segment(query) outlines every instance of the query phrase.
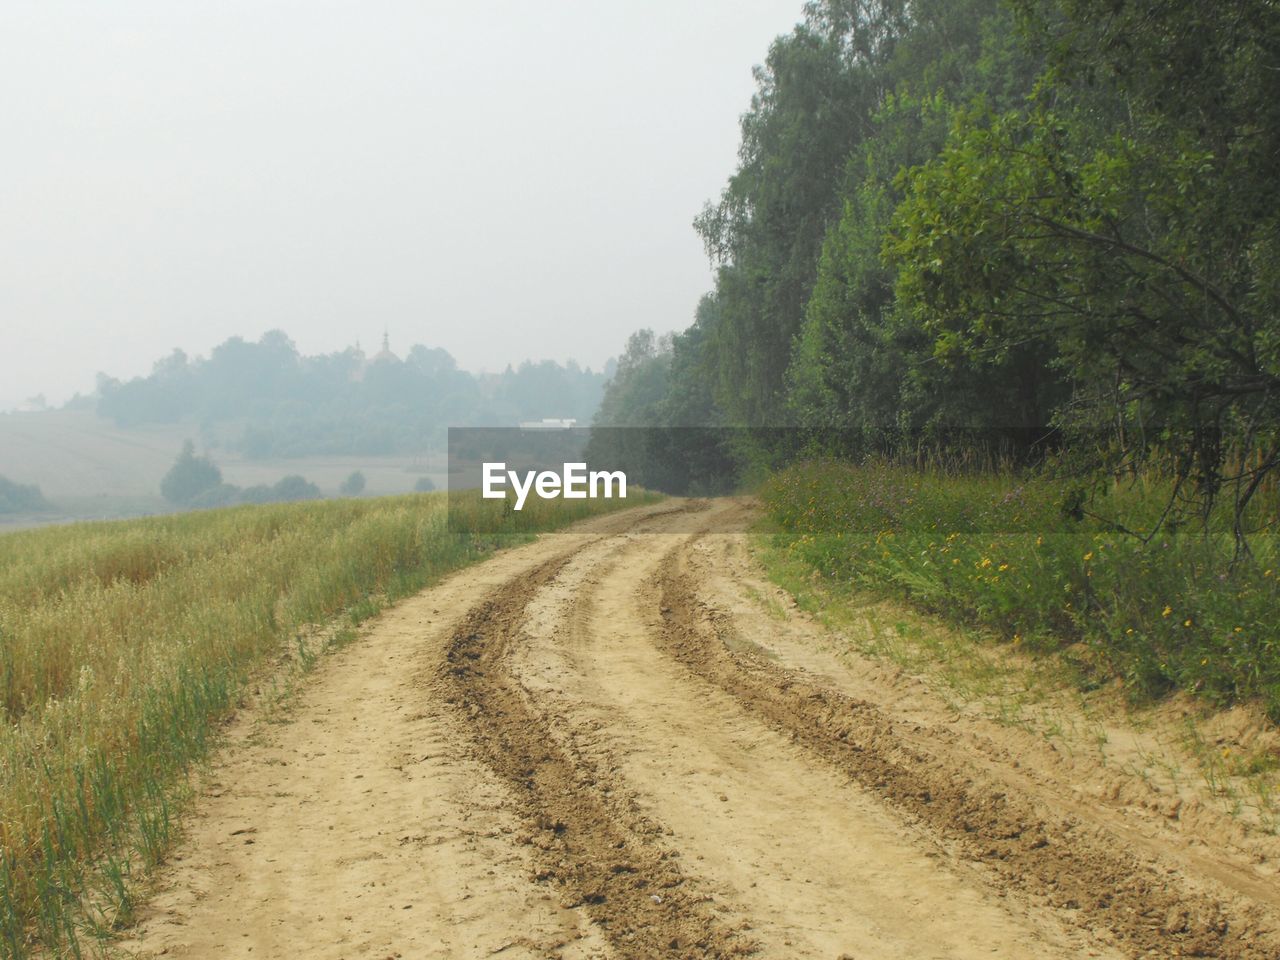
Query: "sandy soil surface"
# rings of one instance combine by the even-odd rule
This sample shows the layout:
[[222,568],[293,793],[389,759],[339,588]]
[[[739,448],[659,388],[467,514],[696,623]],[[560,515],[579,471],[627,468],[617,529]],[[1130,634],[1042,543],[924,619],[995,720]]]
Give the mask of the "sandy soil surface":
[[1270,860],[1207,816],[1175,825],[1159,805],[1132,802],[1135,793],[1079,782],[1086,772],[1030,737],[959,714],[910,678],[886,676],[884,665],[843,654],[827,631],[792,610],[770,617],[753,598],[768,590],[739,534],[745,502],[669,503],[608,517],[498,555],[395,607],[310,676],[282,722],[257,722],[207,774],[187,834],[121,950],[135,955],[203,958],[588,957],[967,958],[1170,957],[1274,958],[1280,955],[1280,887]]

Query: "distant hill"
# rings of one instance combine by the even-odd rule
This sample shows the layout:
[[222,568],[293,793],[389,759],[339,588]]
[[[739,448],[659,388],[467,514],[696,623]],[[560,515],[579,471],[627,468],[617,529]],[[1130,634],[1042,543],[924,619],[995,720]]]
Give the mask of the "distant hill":
[[158,482],[174,460],[189,429],[179,424],[151,425],[125,429],[98,417],[92,410],[77,409],[0,415],[0,474],[20,483],[38,484],[46,497],[55,500],[68,496],[103,495],[113,497],[158,494]]
[[[32,413],[0,414],[0,474],[21,485],[37,485],[52,508],[23,512],[52,513],[66,519],[105,518],[173,510],[160,496],[160,482],[189,438],[214,458],[228,482],[244,487],[275,484],[285,475],[302,474],[328,496],[337,495],[342,483],[357,469],[366,477],[365,495],[409,493],[424,476],[443,486],[445,470],[443,443],[421,455],[360,456],[344,455],[251,459],[238,452],[204,446],[197,425],[184,422],[120,427],[89,409],[66,409]],[[9,530],[10,513],[0,525]]]
[[442,486],[445,482],[446,429],[452,425],[513,426],[524,419],[563,418],[589,423],[600,402],[607,374],[551,361],[527,362],[499,373],[477,375],[459,369],[447,351],[413,345],[402,359],[388,345],[371,357],[356,348],[319,356],[302,356],[287,336],[277,330],[254,343],[232,337],[205,358],[190,358],[179,350],[155,364],[151,374],[125,381],[101,377],[97,394],[55,410],[0,414],[0,475],[21,486],[38,486],[47,500],[45,508],[6,514],[0,523],[9,529],[21,516],[68,519],[136,515],[173,509],[160,496],[160,482],[187,440],[216,463],[228,484],[249,488],[278,483],[283,476],[301,474],[331,497],[356,470],[366,478],[365,495],[407,493],[424,480]]

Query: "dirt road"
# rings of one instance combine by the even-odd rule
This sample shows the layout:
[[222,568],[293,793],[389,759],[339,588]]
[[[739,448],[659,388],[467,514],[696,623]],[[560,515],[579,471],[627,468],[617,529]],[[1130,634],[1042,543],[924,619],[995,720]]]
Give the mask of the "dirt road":
[[285,723],[260,723],[248,741],[228,750],[206,782],[187,837],[123,950],[139,955],[203,958],[520,957],[1036,958],[1193,956],[1276,958],[1280,892],[1272,866],[1121,803],[1096,802],[1069,781],[1075,769],[955,713],[905,682],[885,682],[875,666],[839,654],[824,630],[791,610],[771,618],[753,598],[766,591],[740,536],[716,532],[751,508],[740,502],[670,503],[607,518],[511,551],[459,574],[383,615],[362,639],[329,658],[307,682]]

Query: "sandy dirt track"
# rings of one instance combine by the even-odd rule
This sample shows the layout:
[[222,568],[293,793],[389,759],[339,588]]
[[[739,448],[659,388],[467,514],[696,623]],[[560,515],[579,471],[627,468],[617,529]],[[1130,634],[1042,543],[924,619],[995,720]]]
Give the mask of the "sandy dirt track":
[[739,535],[716,532],[740,524],[748,503],[721,501],[665,504],[600,519],[496,556],[387,611],[359,641],[326,659],[303,688],[285,723],[259,723],[251,736],[227,750],[206,779],[187,834],[122,951],[144,957],[683,957],[874,958],[1279,957],[1280,886],[1263,864],[1117,805],[1082,801],[1064,767],[877,676],[875,666],[831,654],[830,636],[800,615],[770,618],[746,594],[766,589]]

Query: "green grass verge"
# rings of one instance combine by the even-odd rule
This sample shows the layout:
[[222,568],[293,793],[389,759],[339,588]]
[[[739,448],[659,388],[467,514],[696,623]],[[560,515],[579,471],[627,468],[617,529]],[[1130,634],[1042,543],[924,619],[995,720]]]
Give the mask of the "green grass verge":
[[[1104,498],[1108,519],[1067,520],[1072,495],[1068,485],[1050,480],[991,476],[957,477],[887,466],[808,463],[784,470],[765,483],[761,496],[776,530],[774,544],[820,577],[900,598],[959,622],[979,624],[1026,650],[1058,650],[1069,644],[1082,644],[1081,676],[1090,681],[1120,675],[1133,691],[1150,698],[1181,687],[1221,703],[1259,700],[1273,719],[1280,719],[1280,538],[1268,531],[1252,536],[1252,555],[1236,560],[1234,537],[1217,527],[1168,529],[1148,542],[1116,528],[1147,529],[1163,507],[1166,487],[1153,481],[1113,486]],[[1274,524],[1275,496],[1259,500],[1255,525]]]

